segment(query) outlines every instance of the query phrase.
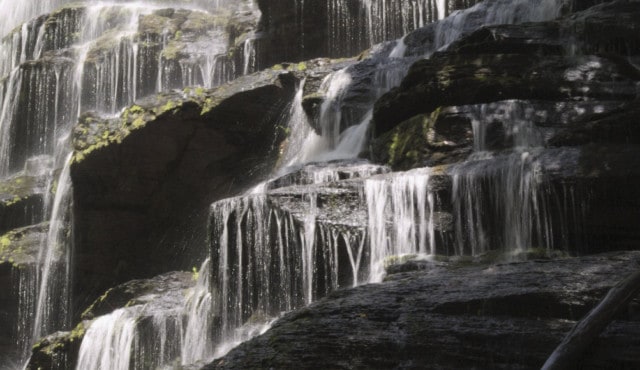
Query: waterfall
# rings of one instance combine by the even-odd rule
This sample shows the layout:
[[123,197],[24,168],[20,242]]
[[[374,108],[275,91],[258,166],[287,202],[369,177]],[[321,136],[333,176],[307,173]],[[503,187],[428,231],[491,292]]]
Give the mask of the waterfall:
[[131,351],[134,341],[136,322],[136,318],[131,309],[118,309],[112,313],[101,317],[95,320],[88,329],[82,341],[79,354],[77,369],[116,370],[127,370],[130,368],[131,356]]
[[304,150],[309,150],[308,138],[312,133],[312,129],[302,105],[305,82],[304,80],[299,83],[290,108],[287,125],[287,129],[289,130],[289,134],[284,152],[282,153],[281,162],[285,166],[292,166],[299,163],[304,163],[307,156]]
[[182,333],[181,362],[184,366],[202,360],[212,359],[213,355],[213,340],[210,329],[212,326],[212,314],[213,304],[212,300],[211,273],[210,259],[207,259],[202,265],[199,270],[199,276],[196,286],[191,290],[186,298],[186,302],[184,312],[187,321]]
[[57,329],[67,327],[70,314],[69,307],[70,255],[69,236],[70,232],[68,221],[71,199],[71,178],[70,174],[71,152],[66,157],[64,167],[59,177],[49,224],[49,230],[46,240],[46,245],[41,251],[41,256],[38,261],[41,266],[40,286],[38,292],[33,338],[34,341],[44,335],[51,333]]
[[371,253],[369,271],[369,282],[380,282],[384,276],[386,265],[391,263],[388,258],[400,258],[404,256],[431,255],[435,254],[434,228],[433,223],[434,201],[434,194],[429,191],[429,169],[424,170],[420,169],[384,178],[365,179],[365,198],[368,206],[370,245]]
[[327,48],[329,55],[355,55],[365,49],[381,42],[399,37],[438,19],[443,19],[447,14],[446,9],[448,1],[444,0],[412,0],[402,1],[380,0],[358,0],[358,6],[354,6],[353,1],[341,0],[326,0],[327,4],[328,34]]
[[[214,299],[221,321],[217,336],[218,343],[238,342],[243,331],[238,329],[248,324],[264,323],[284,312],[301,307],[338,288],[340,249],[346,245],[353,269],[350,274],[353,278],[352,284],[357,284],[360,266],[364,251],[364,238],[351,232],[340,230],[329,224],[320,223],[318,219],[317,198],[313,193],[305,194],[301,201],[310,211],[299,214],[272,205],[271,193],[220,200],[212,206],[211,218],[213,225],[214,254],[213,258],[216,274],[213,279]],[[281,190],[275,190],[274,197],[279,195]]]
[[256,58],[255,41],[254,36],[252,35],[245,40],[243,50],[243,60],[244,64],[243,69],[243,74],[246,75],[255,69]]
[[[90,322],[81,345],[77,369],[138,369],[188,365],[223,355],[233,346],[265,331],[280,314],[305,306],[334,290],[382,280],[387,266],[407,258],[431,258],[437,253],[435,223],[439,199],[430,186],[434,169],[427,168],[389,175],[387,170],[354,160],[366,149],[374,102],[401,82],[413,61],[442,49],[481,25],[547,20],[559,15],[559,6],[551,0],[491,0],[445,18],[450,8],[445,0],[412,0],[403,2],[362,0],[356,10],[365,22],[357,33],[345,34],[357,19],[344,0],[328,0],[328,50],[347,55],[435,21],[435,39],[426,52],[412,50],[410,34],[373,50],[369,62],[375,71],[363,77],[353,65],[328,74],[318,90],[323,99],[314,131],[302,106],[306,81],[300,82],[288,116],[289,140],[282,158],[281,175],[301,176],[295,179],[273,179],[245,195],[216,202],[211,209],[212,256],[201,265],[195,286],[162,302],[148,302],[117,310]],[[42,214],[49,228],[33,273],[19,275],[20,316],[18,341],[24,352],[41,336],[70,327],[70,303],[72,198],[70,133],[81,112],[92,110],[113,116],[142,96],[187,86],[214,87],[257,69],[257,34],[248,33],[240,47],[238,70],[229,55],[227,30],[218,22],[228,1],[195,1],[188,11],[215,22],[187,46],[180,43],[180,32],[166,27],[157,33],[141,33],[145,18],[162,14],[163,2],[87,2],[81,11],[74,6],[57,13],[57,27],[52,26],[44,14],[64,6],[66,0],[20,2],[0,0],[7,19],[0,31],[5,36],[0,43],[0,177],[8,178],[26,170],[26,163],[41,157],[46,169],[37,175],[48,183]],[[538,246],[550,249],[558,246],[553,227],[566,227],[550,220],[570,207],[556,207],[554,190],[542,187],[549,162],[541,149],[548,134],[531,123],[535,110],[515,100],[464,108],[473,126],[474,152],[468,162],[450,167],[456,255],[479,255],[495,248],[516,253]],[[347,219],[329,223],[322,210],[332,199],[325,188],[336,184],[357,189],[366,208],[366,225],[351,225]],[[496,121],[500,121],[506,147],[495,148],[490,139]],[[360,96],[355,109],[352,99],[361,77],[376,87]],[[577,160],[576,152],[562,152],[569,160]],[[310,4],[300,0],[301,17]],[[498,237],[489,236],[499,222]]]
[[[548,250],[568,245],[555,245],[553,225],[566,225],[561,218],[553,223],[553,211],[565,212],[566,205],[556,204],[554,191],[542,186],[546,169],[544,150],[545,137],[550,136],[554,129],[535,126],[535,122],[548,119],[550,109],[524,102],[511,100],[462,108],[471,120],[474,138],[474,152],[467,162],[453,166],[451,170],[453,181],[452,193],[456,226],[457,253],[477,255],[496,248],[514,253],[522,252],[532,248],[543,248]],[[558,153],[554,156],[569,163],[577,161],[575,153]],[[497,238],[491,239],[489,230],[503,230]],[[506,153],[494,154],[493,149],[507,149]],[[580,208],[574,204],[570,208]]]
[[91,322],[82,341],[77,369],[127,369],[170,368],[174,366],[188,365],[204,360],[212,360],[214,353],[212,333],[213,307],[210,268],[210,261],[208,258],[197,271],[198,276],[195,285],[185,291],[173,290],[144,298],[145,302],[114,311],[108,315],[102,316]]
[[[23,174],[35,158],[46,158],[46,169],[32,176],[42,177],[48,185],[44,196],[42,218],[32,222],[49,221],[49,234],[43,239],[36,268],[20,273],[18,341],[24,356],[28,355],[30,345],[42,336],[68,327],[70,317],[69,298],[71,223],[70,205],[71,193],[70,171],[71,159],[70,148],[71,130],[81,112],[93,109],[104,114],[115,115],[124,107],[133,103],[138,97],[176,87],[189,85],[216,86],[236,76],[231,62],[226,58],[228,37],[222,24],[213,21],[214,16],[206,11],[219,12],[223,3],[198,2],[199,11],[195,7],[186,9],[184,14],[202,20],[205,35],[189,39],[189,47],[182,50],[179,63],[173,63],[169,49],[178,47],[180,33],[164,33],[159,48],[152,34],[142,32],[147,17],[161,15],[167,4],[162,2],[92,2],[66,5],[64,0],[13,2],[2,0],[6,21],[2,25],[0,48],[0,177],[7,178]],[[149,83],[159,79],[159,84]],[[38,289],[26,289],[34,285]]]
[[4,36],[11,30],[22,23],[39,15],[47,13],[62,6],[63,4],[71,2],[71,0],[52,0],[48,1],[34,0],[29,0],[22,2],[17,2],[10,0],[0,0],[0,9],[3,9],[3,14],[4,20],[0,29],[0,35]]

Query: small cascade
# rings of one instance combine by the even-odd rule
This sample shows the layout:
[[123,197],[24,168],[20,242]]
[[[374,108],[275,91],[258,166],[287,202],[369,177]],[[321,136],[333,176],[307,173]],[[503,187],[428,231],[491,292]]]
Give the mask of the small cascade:
[[292,114],[289,126],[295,138],[307,134],[302,148],[295,157],[294,161],[286,162],[290,165],[306,163],[314,161],[322,161],[345,160],[357,158],[364,148],[368,140],[369,125],[373,114],[373,106],[376,100],[394,87],[398,86],[407,72],[410,64],[401,60],[407,46],[401,38],[386,55],[375,59],[377,66],[373,73],[374,88],[369,97],[357,110],[345,109],[346,101],[349,97],[354,80],[349,66],[328,75],[323,82],[320,89],[324,97],[320,110],[317,127],[317,132],[306,127],[302,128],[301,123],[308,123],[304,111],[297,101],[292,102],[297,114]]
[[281,156],[281,162],[285,167],[292,166],[299,163],[303,163],[306,159],[304,153],[308,138],[312,133],[312,129],[306,114],[303,108],[302,103],[304,92],[305,81],[303,79],[297,87],[296,93],[290,107],[287,126],[289,134],[285,148]]
[[320,110],[319,127],[320,134],[326,142],[319,150],[324,151],[334,148],[337,145],[342,128],[342,103],[348,88],[352,81],[351,76],[347,69],[343,69],[335,73],[330,74],[321,86],[321,90],[326,91],[325,98]]
[[114,311],[85,324],[88,328],[80,346],[80,354],[76,369],[129,369],[142,370],[152,368],[174,368],[212,358],[213,352],[210,329],[213,317],[210,284],[209,259],[200,268],[195,286],[188,273],[170,273],[154,278],[149,284],[158,286],[150,292],[133,300],[131,305]]
[[40,283],[34,320],[33,337],[34,341],[46,334],[53,333],[56,329],[68,327],[70,318],[70,267],[71,247],[69,243],[71,239],[70,220],[71,198],[72,188],[70,172],[71,160],[71,152],[66,157],[64,167],[58,179],[49,225],[49,230],[38,260],[41,271],[39,279]]
[[[19,90],[22,85],[22,74],[20,70],[16,69],[11,74],[5,88],[0,90],[8,92],[3,95],[2,104],[2,108],[0,112],[0,155],[3,158],[9,158],[11,145],[11,127],[10,122],[13,121],[14,110],[17,100],[20,95]],[[0,164],[0,176],[8,176],[10,162],[7,160],[3,160]]]
[[188,293],[184,310],[185,319],[186,323],[182,333],[181,360],[182,365],[188,365],[203,360],[210,360],[213,356],[213,340],[211,331],[212,323],[213,302],[212,301],[211,272],[210,259],[207,259],[200,268],[198,279],[196,286]]
[[327,49],[330,55],[354,55],[367,48],[384,41],[397,38],[438,19],[443,19],[447,14],[448,0],[417,0],[401,1],[381,0],[377,1],[371,0],[359,0],[359,7],[355,7],[349,0],[327,0],[328,44]]
[[[556,204],[554,190],[543,186],[546,171],[558,165],[546,162],[549,150],[545,151],[543,147],[550,128],[538,128],[534,122],[546,119],[545,110],[526,102],[514,101],[503,102],[466,107],[472,123],[474,138],[474,152],[468,161],[454,166],[451,170],[453,182],[453,201],[456,224],[457,253],[476,255],[495,249],[516,253],[520,253],[531,248],[554,249],[568,246],[555,244],[553,235],[567,235],[567,230],[553,230],[551,225],[568,225],[560,218],[555,220],[552,212],[563,213],[568,205]],[[578,153],[554,153],[556,161],[563,161],[565,165],[577,161]],[[498,154],[494,150],[504,150]]]
[[369,282],[380,282],[384,276],[386,265],[392,262],[389,258],[400,258],[404,256],[426,256],[435,254],[435,243],[433,217],[435,206],[435,196],[429,190],[430,169],[420,169],[388,177],[374,178],[365,180],[365,197],[368,208],[369,229],[371,254],[369,270]]
[[[313,291],[308,290],[312,285],[304,283],[303,261],[305,257],[301,249],[305,233],[299,233],[293,217],[268,209],[264,195],[259,195],[246,198],[234,198],[216,203],[212,210],[214,240],[219,240],[217,250],[213,250],[217,274],[212,277],[217,290],[214,302],[221,302],[219,315],[221,319],[217,337],[218,342],[236,342],[236,330],[249,320],[278,316],[282,312],[304,305],[305,298],[313,295]],[[270,244],[272,240],[278,246],[272,250]]]
[[18,317],[15,334],[18,352],[18,361],[28,358],[30,354],[33,342],[33,338],[32,334],[34,330],[33,314],[37,308],[37,296],[33,293],[38,290],[38,268],[35,266],[24,268],[14,275],[14,281],[18,281],[16,285],[14,282],[14,288],[18,301],[18,310],[17,315]]
[[131,351],[135,338],[136,316],[135,314],[138,309],[118,309],[112,313],[101,317],[95,320],[87,330],[81,345],[78,360],[77,369],[124,370],[130,369],[131,357]]
[[[319,227],[321,233],[320,246],[329,246],[329,248],[333,248],[330,252],[330,256],[337,256],[341,253],[336,249],[343,243],[348,256],[351,269],[352,281],[352,287],[358,286],[363,280],[363,263],[368,254],[364,251],[367,240],[367,233],[359,230],[343,229],[332,227],[329,225],[320,224]],[[337,276],[338,270],[334,269],[329,273],[332,273],[331,280],[338,281],[339,277]],[[329,276],[325,276],[325,280],[329,280]]]
[[457,253],[477,255],[492,249],[496,249],[515,254],[537,248],[549,251],[553,249],[566,249],[569,245],[569,235],[579,234],[581,222],[582,206],[575,202],[575,188],[569,183],[558,189],[545,185],[546,172],[551,171],[557,166],[559,161],[569,166],[578,161],[579,151],[543,150],[539,148],[531,148],[526,150],[518,150],[511,154],[501,154],[480,160],[474,160],[455,166],[451,172],[453,179],[453,197]]
[[247,75],[255,70],[256,60],[255,37],[254,39],[254,35],[248,36],[244,43],[243,50],[243,75]]
[[362,267],[367,256],[365,250],[366,232],[356,227],[334,224],[323,215],[327,200],[325,196],[295,185],[259,194],[254,194],[218,201],[211,208],[214,271],[218,273],[213,277],[214,295],[214,304],[221,320],[217,333],[217,343],[236,343],[241,339],[247,324],[265,323],[285,312],[307,305],[343,285],[353,286],[362,280]]
[[429,23],[445,18],[447,14],[448,0],[417,0],[409,1],[404,4],[386,0],[380,1],[362,0],[367,16],[367,28],[372,45],[388,39],[394,38],[394,35],[405,35],[414,29],[422,27]]

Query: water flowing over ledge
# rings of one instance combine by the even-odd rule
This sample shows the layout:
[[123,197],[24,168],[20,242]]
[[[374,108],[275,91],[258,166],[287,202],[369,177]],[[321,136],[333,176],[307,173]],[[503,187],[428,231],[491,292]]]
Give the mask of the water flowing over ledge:
[[[208,362],[225,355],[235,346],[265,332],[279,316],[363,284],[383,282],[397,271],[438,268],[440,263],[496,260],[517,261],[535,256],[560,256],[588,247],[583,241],[608,185],[599,175],[620,176],[624,170],[586,161],[585,143],[561,144],[591,136],[570,135],[584,121],[611,128],[608,118],[628,113],[628,102],[637,99],[637,80],[625,58],[613,61],[604,56],[574,55],[583,44],[573,40],[569,49],[560,44],[572,37],[579,40],[581,14],[552,23],[569,5],[550,1],[488,1],[455,12],[451,3],[436,1],[362,1],[330,0],[317,3],[294,1],[297,26],[303,31],[292,47],[308,47],[308,13],[326,6],[326,47],[342,55],[372,47],[357,59],[285,63],[227,85],[227,81],[265,66],[265,49],[285,58],[269,41],[285,14],[266,14],[258,25],[253,2],[165,3],[161,2],[57,4],[59,10],[27,22],[7,35],[0,46],[1,95],[0,172],[9,182],[36,177],[40,202],[24,235],[41,237],[39,259],[16,277],[21,315],[17,337],[25,358],[31,342],[78,322],[77,306],[87,306],[71,294],[72,288],[104,284],[109,278],[86,274],[74,261],[73,252],[82,259],[92,258],[86,235],[117,234],[110,220],[90,233],[85,228],[105,213],[130,225],[156,219],[167,234],[125,226],[140,233],[139,240],[113,235],[114,250],[159,239],[171,250],[157,259],[172,257],[171,269],[194,269],[169,290],[126,299],[106,311],[96,311],[68,334],[52,334],[37,343],[33,362],[45,351],[64,351],[56,366],[83,368],[171,368]],[[184,231],[159,216],[172,200],[170,194],[190,201],[176,217],[203,223],[204,203],[213,201],[207,225],[188,230],[208,228],[207,235],[194,236],[198,243],[180,242],[163,236]],[[116,252],[102,256],[117,282],[123,272],[147,277],[168,270],[129,266],[139,262],[133,252],[116,257]],[[545,58],[552,67],[531,73],[531,89],[521,88],[527,73],[506,69],[502,78],[494,73],[504,62],[526,67]],[[123,174],[139,165],[143,172],[126,181],[110,180],[109,162]],[[547,95],[538,78],[555,75],[562,83],[560,91]],[[357,159],[377,155],[381,141],[387,167]],[[228,162],[243,166],[244,175],[215,176],[230,169]],[[114,193],[131,191],[141,199],[109,199]],[[619,158],[631,158],[637,152],[631,140]],[[273,152],[280,150],[279,164],[268,178]],[[180,180],[163,182],[153,166]],[[205,191],[193,184],[200,182],[211,193],[193,202]],[[399,109],[414,99],[422,101],[409,109]],[[472,92],[484,83],[489,87],[479,95]],[[96,180],[71,184],[82,176]],[[346,21],[353,10],[362,18]],[[603,137],[619,135],[614,126]],[[26,14],[42,11],[29,4]],[[250,132],[263,140],[246,140]],[[24,292],[29,287],[38,287],[36,294]],[[173,130],[176,121],[188,129]],[[509,44],[516,50],[504,57]],[[464,65],[476,53],[482,57]],[[221,24],[231,14],[234,21]]]

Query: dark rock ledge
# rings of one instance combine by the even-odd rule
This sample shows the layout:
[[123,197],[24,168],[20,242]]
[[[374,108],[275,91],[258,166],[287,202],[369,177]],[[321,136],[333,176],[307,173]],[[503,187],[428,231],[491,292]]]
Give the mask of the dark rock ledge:
[[[640,252],[623,252],[576,258],[490,265],[471,265],[463,263],[431,263],[413,264],[418,270],[390,275],[385,282],[339,291],[308,307],[286,315],[265,334],[241,345],[203,369],[304,368],[345,369],[397,368],[462,369],[538,369],[573,325],[602,299],[609,289],[628,274],[638,269]],[[640,322],[634,317],[632,304],[628,312],[612,322],[576,367],[587,369],[630,369],[640,367]]]

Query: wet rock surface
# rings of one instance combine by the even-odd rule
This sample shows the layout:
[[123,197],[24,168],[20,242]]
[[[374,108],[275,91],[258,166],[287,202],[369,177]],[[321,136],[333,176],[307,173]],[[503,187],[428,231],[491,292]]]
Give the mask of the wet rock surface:
[[[373,116],[374,134],[371,156],[376,162],[386,164],[395,170],[407,170],[418,167],[447,165],[452,176],[461,175],[474,180],[475,193],[482,194],[483,202],[491,202],[491,192],[485,185],[506,174],[496,172],[503,160],[519,153],[532,159],[537,172],[534,178],[543,200],[535,205],[553,215],[551,223],[556,229],[568,219],[575,220],[581,231],[566,231],[554,236],[554,245],[564,245],[572,253],[584,254],[614,250],[635,249],[640,236],[632,230],[639,215],[636,187],[640,172],[632,153],[638,151],[638,89],[640,77],[637,61],[637,32],[640,3],[616,1],[598,5],[554,21],[509,25],[486,26],[469,33],[428,59],[415,62],[401,84],[377,101]],[[435,25],[414,32],[405,39],[408,55],[427,51],[438,32]],[[481,223],[500,216],[484,209]],[[561,212],[563,202],[569,206],[577,217]],[[451,212],[445,195],[442,212]],[[573,203],[574,196],[583,200],[581,204]],[[584,9],[581,4],[573,4],[575,9]],[[497,224],[489,229],[501,230]]]
[[[638,252],[625,252],[550,261],[537,260],[527,262],[487,265],[432,263],[422,271],[390,274],[384,282],[336,292],[306,308],[285,315],[265,334],[241,345],[222,358],[203,368],[285,368],[294,363],[299,367],[348,368],[539,368],[573,324],[599,302],[610,288],[629,274],[637,270],[640,259]],[[634,368],[640,360],[633,352],[638,345],[637,337],[640,324],[626,313],[611,323],[584,358],[580,368]]]
[[[601,5],[556,22],[531,23],[520,25],[504,25],[483,27],[448,46],[446,50],[435,54],[428,60],[419,61],[414,64],[401,85],[378,101],[375,109],[376,135],[381,135],[403,121],[421,113],[430,113],[439,107],[482,103],[510,99],[544,100],[561,102],[581,100],[585,101],[632,100],[636,97],[636,83],[640,78],[640,74],[629,57],[637,54],[635,36],[630,37],[629,48],[616,48],[616,36],[622,39],[638,27],[634,14],[640,14],[640,6],[636,3],[614,2]],[[597,38],[589,28],[598,29],[616,28],[610,33],[600,33]],[[607,55],[601,55],[604,45],[608,45],[612,48]],[[566,50],[566,44],[572,45],[575,50]]]

